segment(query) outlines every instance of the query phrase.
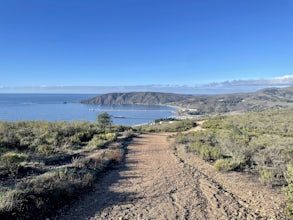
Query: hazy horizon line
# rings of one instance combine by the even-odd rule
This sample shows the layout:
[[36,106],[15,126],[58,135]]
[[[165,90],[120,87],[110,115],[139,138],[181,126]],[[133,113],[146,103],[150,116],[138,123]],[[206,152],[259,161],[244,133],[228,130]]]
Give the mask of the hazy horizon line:
[[215,94],[228,93],[249,92],[253,92],[262,89],[270,87],[282,87],[293,86],[293,75],[284,75],[282,76],[268,79],[226,80],[228,81],[215,82],[204,84],[186,85],[182,84],[161,84],[139,85],[124,85],[126,86],[118,85],[111,86],[101,85],[95,86],[91,85],[87,86],[83,85],[65,85],[67,86],[60,85],[46,86],[48,85],[34,86],[0,86],[0,93],[61,93],[84,94],[100,94],[114,92],[144,92],[148,91],[161,92],[171,92],[175,93],[196,94]]

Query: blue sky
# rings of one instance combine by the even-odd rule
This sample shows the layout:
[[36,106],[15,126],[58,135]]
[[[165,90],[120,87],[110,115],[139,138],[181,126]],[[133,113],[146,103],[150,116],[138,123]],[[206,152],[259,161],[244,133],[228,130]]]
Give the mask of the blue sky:
[[148,0],[0,0],[0,86],[107,86],[165,84],[189,85],[229,80],[270,78],[293,74],[293,0]]

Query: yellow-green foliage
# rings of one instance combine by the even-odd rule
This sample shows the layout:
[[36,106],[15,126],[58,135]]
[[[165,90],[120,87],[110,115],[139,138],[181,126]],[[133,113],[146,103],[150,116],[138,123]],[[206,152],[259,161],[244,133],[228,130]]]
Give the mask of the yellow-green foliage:
[[244,157],[240,157],[236,158],[225,158],[219,159],[215,162],[214,166],[217,170],[225,172],[236,170],[243,170],[247,164],[247,163]]
[[202,125],[203,128],[208,129],[220,129],[223,125],[222,126],[223,119],[226,117],[222,116],[218,116],[214,117],[207,121]]
[[33,151],[41,145],[50,145],[56,147],[60,147],[66,143],[70,142],[70,138],[80,132],[85,131],[91,137],[94,133],[98,133],[100,132],[97,126],[92,123],[75,122],[71,123],[67,122],[44,122],[40,121],[36,122],[28,121],[18,122],[14,123],[6,122],[0,122],[0,147],[22,150],[28,150]]
[[103,139],[101,139],[100,135],[95,135],[89,142],[87,146],[87,148],[92,150],[93,149],[99,148],[103,146],[105,146],[103,145],[107,142]]
[[214,167],[219,171],[226,172],[230,171],[234,169],[234,164],[231,159],[219,159],[215,162]]
[[287,203],[286,210],[289,216],[293,217],[293,165],[291,164],[289,165],[288,165],[286,173],[286,180],[288,185],[287,186],[283,188],[283,190],[285,194],[287,199]]
[[14,164],[19,164],[19,163],[24,161],[27,157],[28,156],[22,153],[10,152],[8,152],[4,154],[1,157],[1,163],[5,164],[7,166]]
[[92,133],[89,133],[85,131],[81,131],[77,132],[73,135],[69,137],[69,142],[73,145],[81,145],[83,141],[84,142],[90,140],[92,137]]
[[192,147],[192,150],[198,153],[201,158],[208,161],[214,161],[222,157],[222,155],[220,149],[216,147],[214,147],[207,145],[199,143],[195,143]]
[[48,145],[41,145],[36,148],[36,149],[38,153],[48,155],[54,153],[56,149],[52,146]]
[[92,139],[88,142],[87,148],[90,149],[94,149],[102,147],[107,143],[109,143],[115,141],[117,138],[117,134],[115,133],[107,133],[105,134],[100,134],[94,135]]
[[116,140],[117,136],[117,134],[115,133],[107,133],[105,134],[99,134],[98,137],[103,140],[111,142]]
[[268,168],[264,168],[259,171],[261,182],[268,185],[272,185],[270,184],[274,181],[275,175],[275,174],[274,170]]

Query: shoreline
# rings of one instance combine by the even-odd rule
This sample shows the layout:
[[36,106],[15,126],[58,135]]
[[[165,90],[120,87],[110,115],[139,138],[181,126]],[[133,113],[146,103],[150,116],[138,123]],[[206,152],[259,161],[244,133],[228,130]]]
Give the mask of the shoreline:
[[[2,100],[0,104],[0,121],[3,122],[39,121],[43,121],[55,123],[56,122],[89,122],[91,123],[97,121],[97,115],[106,112],[113,116],[112,121],[113,119],[114,124],[120,124],[130,126],[141,124],[150,123],[157,119],[162,118],[175,117],[178,109],[173,106],[161,105],[148,106],[146,105],[118,106],[114,107],[108,106],[102,106],[82,104],[78,102],[73,102],[72,100],[80,99],[80,95],[67,97],[68,95],[63,96],[49,95],[45,97],[37,95],[21,95],[15,94],[13,100],[10,96]],[[90,111],[91,107],[94,111]],[[19,112],[19,115],[14,113]],[[65,101],[68,104],[64,104]]]

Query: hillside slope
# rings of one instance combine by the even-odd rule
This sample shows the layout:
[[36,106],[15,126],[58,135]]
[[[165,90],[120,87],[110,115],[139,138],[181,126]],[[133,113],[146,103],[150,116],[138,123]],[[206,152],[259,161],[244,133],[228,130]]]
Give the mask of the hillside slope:
[[284,108],[293,107],[293,86],[285,88],[270,88],[258,91],[254,93],[248,93],[230,94],[210,96],[194,96],[187,100],[182,100],[176,103],[176,105],[183,108],[192,109],[196,109],[195,114],[223,113],[232,112],[241,112],[256,111],[260,111],[268,109],[276,109]]
[[293,86],[290,87],[282,88],[269,88],[253,93],[249,93],[229,94],[209,96],[207,95],[188,95],[167,93],[149,92],[114,93],[111,93],[97,96],[87,100],[83,100],[81,103],[87,104],[108,105],[172,105],[187,109],[194,109],[187,113],[199,115],[214,113],[240,112],[255,111],[260,111],[273,108],[285,108],[293,106]]
[[132,92],[128,93],[111,93],[98,96],[95,97],[87,100],[83,100],[82,103],[87,104],[108,105],[158,105],[167,104],[175,102],[179,102],[179,101],[188,99],[192,97],[191,95],[185,95],[168,93],[148,92]]

